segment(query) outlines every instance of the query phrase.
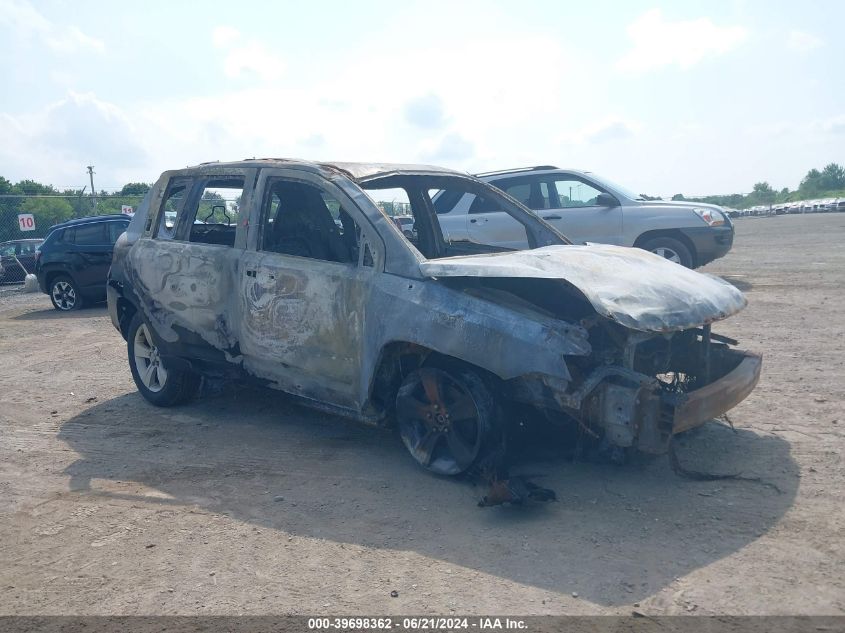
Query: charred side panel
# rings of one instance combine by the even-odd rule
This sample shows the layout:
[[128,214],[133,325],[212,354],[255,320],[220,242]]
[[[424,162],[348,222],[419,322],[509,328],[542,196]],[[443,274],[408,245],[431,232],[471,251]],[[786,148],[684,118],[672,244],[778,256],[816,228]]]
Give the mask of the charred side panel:
[[393,342],[402,341],[456,358],[485,370],[504,380],[531,373],[544,374],[566,384],[570,379],[565,356],[587,356],[591,350],[584,328],[558,320],[526,307],[503,306],[436,282],[412,280],[384,274],[378,276],[369,304],[361,380],[359,391],[363,402],[369,395],[372,378],[382,349]]

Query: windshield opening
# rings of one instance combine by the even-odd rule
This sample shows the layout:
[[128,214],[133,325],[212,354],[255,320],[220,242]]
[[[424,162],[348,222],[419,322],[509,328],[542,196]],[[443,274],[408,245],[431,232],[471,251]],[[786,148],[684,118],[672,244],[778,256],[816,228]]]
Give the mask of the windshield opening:
[[[418,252],[428,259],[465,255],[498,252],[557,244],[569,243],[562,235],[514,200],[482,182],[456,176],[391,175],[366,180],[360,185],[378,208],[390,217],[399,232]],[[485,218],[474,218],[476,224],[482,220],[486,225],[484,231],[463,231],[449,221],[448,216],[437,214],[437,208],[443,199],[459,200],[468,195],[475,200],[482,200],[490,211]],[[487,243],[497,230],[506,233],[511,237],[504,242],[496,239],[496,244]],[[470,222],[463,222],[462,226],[471,226]]]

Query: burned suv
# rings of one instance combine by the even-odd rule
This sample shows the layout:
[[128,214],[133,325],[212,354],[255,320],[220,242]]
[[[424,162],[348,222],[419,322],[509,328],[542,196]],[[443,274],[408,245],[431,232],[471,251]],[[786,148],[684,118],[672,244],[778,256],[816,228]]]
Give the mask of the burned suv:
[[[503,451],[506,424],[504,405],[517,403],[535,408],[551,423],[571,423],[614,446],[656,453],[665,451],[672,435],[699,425],[738,404],[754,387],[760,375],[761,356],[734,349],[735,341],[711,332],[711,323],[739,312],[747,303],[741,292],[721,279],[692,271],[644,250],[608,245],[575,245],[511,197],[473,177],[437,167],[387,164],[323,163],[268,159],[212,164],[163,173],[116,245],[107,289],[110,318],[127,341],[130,370],[141,394],[154,405],[171,406],[195,396],[202,376],[245,378],[296,396],[316,407],[373,424],[394,423],[415,461],[438,474],[458,474]],[[523,232],[530,249],[518,251],[466,242],[445,243],[431,199],[441,191],[453,195],[474,194],[506,213]],[[375,202],[405,196],[414,217],[414,235],[408,238]]]

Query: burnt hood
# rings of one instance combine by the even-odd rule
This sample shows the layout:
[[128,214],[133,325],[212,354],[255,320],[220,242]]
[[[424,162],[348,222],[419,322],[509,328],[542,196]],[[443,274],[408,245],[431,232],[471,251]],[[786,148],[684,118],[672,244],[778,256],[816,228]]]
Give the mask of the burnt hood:
[[723,319],[742,310],[747,302],[741,291],[718,277],[693,271],[642,249],[599,244],[578,245],[552,246],[522,251],[428,260],[420,264],[420,272],[427,277],[547,278],[564,280],[579,290],[598,313],[633,330],[657,332],[684,330]]

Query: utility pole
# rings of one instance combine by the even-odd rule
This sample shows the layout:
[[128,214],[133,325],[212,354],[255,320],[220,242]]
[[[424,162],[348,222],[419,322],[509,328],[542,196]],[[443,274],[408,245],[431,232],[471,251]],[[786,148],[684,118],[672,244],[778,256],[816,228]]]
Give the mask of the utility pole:
[[95,211],[97,206],[96,191],[94,185],[93,177],[94,171],[93,172],[94,166],[92,165],[87,166],[88,173],[90,178],[93,206]]

